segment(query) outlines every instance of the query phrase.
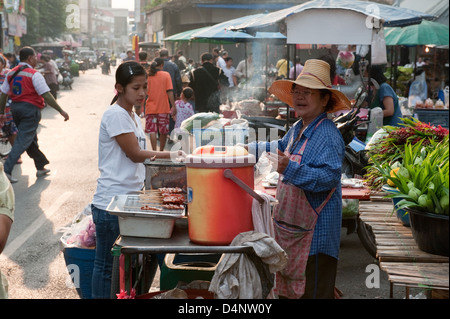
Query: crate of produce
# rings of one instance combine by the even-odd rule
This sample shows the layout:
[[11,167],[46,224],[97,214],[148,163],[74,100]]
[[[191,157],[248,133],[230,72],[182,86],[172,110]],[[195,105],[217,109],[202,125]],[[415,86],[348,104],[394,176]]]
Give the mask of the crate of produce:
[[420,121],[429,124],[436,126],[440,125],[445,128],[449,129],[449,110],[447,109],[434,109],[416,108],[414,111],[414,117]]

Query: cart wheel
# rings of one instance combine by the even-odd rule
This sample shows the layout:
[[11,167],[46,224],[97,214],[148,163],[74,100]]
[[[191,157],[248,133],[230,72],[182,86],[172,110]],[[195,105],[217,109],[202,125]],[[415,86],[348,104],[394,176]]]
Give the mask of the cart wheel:
[[[158,266],[158,261],[156,255],[143,255],[135,269],[135,274],[133,278],[137,278],[138,282],[136,284],[136,291],[137,295],[148,293],[152,285]],[[140,271],[142,268],[142,272]]]
[[358,216],[357,223],[357,233],[360,240],[366,250],[372,257],[376,258],[376,254],[377,250],[376,246],[375,237],[373,233],[372,228],[368,225],[366,225]]

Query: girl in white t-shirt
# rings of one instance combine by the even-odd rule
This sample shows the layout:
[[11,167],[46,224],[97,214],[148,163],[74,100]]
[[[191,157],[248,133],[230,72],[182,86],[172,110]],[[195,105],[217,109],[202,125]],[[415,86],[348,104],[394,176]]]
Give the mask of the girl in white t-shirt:
[[114,196],[127,194],[140,191],[144,187],[145,169],[143,162],[147,159],[175,159],[185,155],[181,152],[159,152],[146,150],[146,138],[138,115],[133,112],[134,105],[139,105],[144,101],[147,91],[147,78],[145,69],[137,62],[131,61],[120,64],[116,72],[116,83],[115,87],[117,94],[113,101],[111,106],[104,114],[100,125],[99,142],[99,165],[100,175],[92,204],[92,211],[94,222],[96,226],[96,254],[93,273],[92,298],[97,299],[111,297],[111,284],[112,262],[111,249],[119,234],[118,218],[108,213],[106,208]]

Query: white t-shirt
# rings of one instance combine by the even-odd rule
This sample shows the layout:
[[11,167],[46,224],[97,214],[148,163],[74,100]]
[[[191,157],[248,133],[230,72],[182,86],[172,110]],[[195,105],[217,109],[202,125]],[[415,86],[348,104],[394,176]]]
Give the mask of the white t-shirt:
[[230,68],[224,68],[223,71],[224,73],[227,77],[229,81],[229,87],[234,87],[233,75],[234,77],[236,70],[232,65]]
[[135,163],[128,158],[115,139],[118,135],[129,133],[134,133],[138,139],[141,149],[146,149],[146,138],[140,122],[140,118],[134,113],[135,120],[134,122],[126,110],[116,104],[108,109],[104,114],[101,123],[99,137],[99,164],[100,176],[98,180],[97,190],[94,196],[93,203],[97,208],[105,210],[115,195],[124,195],[142,190],[145,178],[145,167],[143,163]]

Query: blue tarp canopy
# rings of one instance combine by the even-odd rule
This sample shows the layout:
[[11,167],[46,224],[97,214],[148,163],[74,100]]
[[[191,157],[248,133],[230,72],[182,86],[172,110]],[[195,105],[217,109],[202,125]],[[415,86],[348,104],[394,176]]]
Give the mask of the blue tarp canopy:
[[266,14],[264,17],[255,17],[233,27],[229,30],[242,31],[252,34],[258,31],[273,31],[278,30],[280,23],[289,16],[309,10],[314,9],[326,9],[330,10],[334,9],[349,10],[361,13],[369,16],[373,16],[383,21],[383,25],[387,27],[401,27],[420,23],[423,19],[432,20],[436,17],[424,13],[408,9],[391,6],[368,1],[346,0],[315,0],[288,8]]
[[170,36],[164,39],[164,41],[182,41],[199,42],[220,43],[224,44],[259,41],[266,41],[272,43],[277,43],[284,44],[286,41],[286,37],[282,34],[278,32],[256,32],[254,36],[244,32],[235,32],[229,30],[234,26],[256,18],[261,18],[268,14],[254,14],[256,15],[245,16],[227,21],[211,26],[187,31]]

